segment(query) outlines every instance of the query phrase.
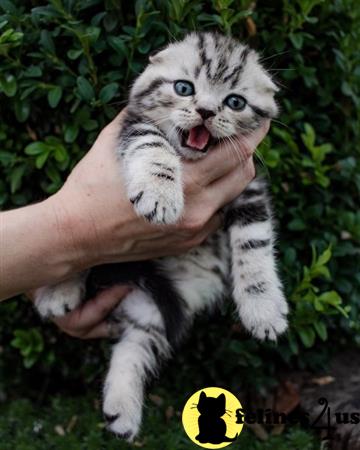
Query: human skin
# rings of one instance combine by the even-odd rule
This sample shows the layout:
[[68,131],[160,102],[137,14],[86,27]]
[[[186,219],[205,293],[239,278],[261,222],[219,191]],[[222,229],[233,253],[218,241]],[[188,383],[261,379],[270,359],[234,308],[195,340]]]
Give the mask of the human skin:
[[139,260],[183,253],[202,242],[221,225],[221,216],[218,211],[242,192],[255,175],[252,157],[254,151],[268,131],[269,123],[247,138],[239,138],[236,150],[224,144],[211,150],[204,159],[195,161],[183,161],[183,182],[185,197],[185,209],[181,221],[175,225],[152,225],[136,215],[128,199],[114,149],[124,113],[121,113],[101,132],[91,149],[72,171],[62,188],[54,195],[37,204],[0,213],[0,300],[43,286],[59,282],[74,274],[98,264]]

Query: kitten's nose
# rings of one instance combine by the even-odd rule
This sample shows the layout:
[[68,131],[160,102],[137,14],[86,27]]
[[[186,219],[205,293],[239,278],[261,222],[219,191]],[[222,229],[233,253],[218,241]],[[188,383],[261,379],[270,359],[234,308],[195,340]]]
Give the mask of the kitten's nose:
[[199,108],[200,109],[196,109],[196,110],[200,116],[201,116],[203,120],[205,120],[216,115],[217,114],[213,111],[205,109]]

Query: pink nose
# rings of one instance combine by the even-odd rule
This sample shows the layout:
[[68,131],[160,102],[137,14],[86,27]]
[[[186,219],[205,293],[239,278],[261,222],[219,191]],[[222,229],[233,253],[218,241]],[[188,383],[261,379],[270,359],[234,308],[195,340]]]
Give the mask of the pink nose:
[[216,115],[217,114],[213,111],[205,109],[199,108],[200,109],[196,109],[196,110],[203,120],[205,120]]

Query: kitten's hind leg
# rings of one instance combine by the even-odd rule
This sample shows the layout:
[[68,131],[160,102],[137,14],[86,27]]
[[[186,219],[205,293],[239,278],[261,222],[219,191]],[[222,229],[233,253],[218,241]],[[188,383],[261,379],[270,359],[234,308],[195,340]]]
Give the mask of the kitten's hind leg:
[[77,307],[83,299],[85,292],[85,284],[86,272],[85,272],[62,282],[54,285],[45,286],[37,289],[34,294],[35,300],[35,306],[40,315],[44,318],[56,317],[63,316]]
[[273,246],[274,242],[270,206],[265,191],[265,187],[260,180],[254,180],[239,198],[230,213],[232,221],[229,228],[232,259],[233,296],[241,320],[246,329],[259,339],[267,338],[274,340],[286,330],[288,307],[284,296],[281,282],[277,274],[275,257]]
[[149,377],[157,373],[161,360],[169,358],[171,349],[165,334],[165,328],[161,314],[149,294],[139,290],[135,290],[129,294],[119,307],[116,312],[122,334],[119,342],[114,345],[109,371],[106,378],[104,389],[103,409],[108,429],[121,437],[131,442],[137,434],[141,424],[145,385]]

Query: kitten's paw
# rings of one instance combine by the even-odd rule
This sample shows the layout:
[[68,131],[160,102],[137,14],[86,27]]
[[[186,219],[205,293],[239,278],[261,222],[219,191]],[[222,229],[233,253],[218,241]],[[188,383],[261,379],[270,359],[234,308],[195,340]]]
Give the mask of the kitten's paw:
[[[246,329],[255,337],[261,340],[269,339],[270,340],[276,341],[277,337],[286,331],[288,324],[287,320],[288,306],[285,299],[279,290],[277,297],[249,298],[243,300],[239,312],[241,320]],[[276,300],[271,299],[276,298]]]
[[172,224],[177,222],[181,216],[184,205],[183,190],[180,182],[178,183],[172,182],[171,186],[154,182],[140,182],[134,181],[129,184],[128,192],[130,200],[133,204],[137,214],[144,217],[150,222],[156,224]]
[[48,286],[37,289],[35,296],[35,306],[39,313],[43,318],[58,317],[63,316],[77,307],[81,302],[84,292],[84,283],[78,279],[73,280],[68,280],[53,286]]
[[138,398],[138,394],[131,395],[131,388],[128,386],[121,386],[121,379],[119,378],[116,383],[107,384],[105,388],[103,407],[103,411],[107,426],[107,429],[119,437],[131,443],[138,433],[140,428],[142,416],[142,400]]

